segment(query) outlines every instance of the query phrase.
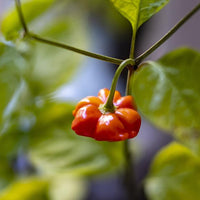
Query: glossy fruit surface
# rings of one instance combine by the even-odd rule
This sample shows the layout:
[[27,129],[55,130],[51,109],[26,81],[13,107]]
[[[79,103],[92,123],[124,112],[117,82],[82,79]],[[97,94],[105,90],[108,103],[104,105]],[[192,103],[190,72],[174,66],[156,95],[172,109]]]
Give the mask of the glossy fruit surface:
[[79,135],[90,137],[100,141],[120,141],[135,137],[138,133],[140,128],[141,122],[141,118],[137,111],[136,112],[136,107],[132,96],[126,96],[122,97],[118,91],[115,91],[113,102],[115,109],[113,112],[102,112],[102,109],[100,109],[105,103],[108,97],[109,93],[108,89],[105,88],[100,90],[97,97],[89,96],[79,101],[74,111],[73,110],[74,119],[72,123],[72,129]]

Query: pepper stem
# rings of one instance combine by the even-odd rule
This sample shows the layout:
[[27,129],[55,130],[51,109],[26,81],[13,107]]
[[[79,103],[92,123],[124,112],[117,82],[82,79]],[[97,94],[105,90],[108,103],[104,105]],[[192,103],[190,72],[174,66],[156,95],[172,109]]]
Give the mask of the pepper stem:
[[112,81],[112,83],[110,91],[108,98],[106,102],[103,106],[103,108],[104,112],[114,112],[115,108],[113,102],[113,100],[116,88],[117,83],[120,75],[124,68],[128,66],[134,66],[135,62],[132,58],[130,58],[125,60],[119,65],[119,66],[116,71],[114,77]]

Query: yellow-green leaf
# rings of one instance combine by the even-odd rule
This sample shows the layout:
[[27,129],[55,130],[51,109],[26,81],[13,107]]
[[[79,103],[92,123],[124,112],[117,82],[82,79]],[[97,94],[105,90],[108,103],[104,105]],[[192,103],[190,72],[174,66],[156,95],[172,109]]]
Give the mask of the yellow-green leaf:
[[[15,39],[18,37],[18,31],[23,28],[22,27],[21,23],[19,20],[18,14],[16,9],[17,8],[13,7],[8,11],[7,11],[3,17],[1,28],[2,32],[8,40]],[[21,1],[22,5],[22,9],[26,22],[28,23],[30,22],[43,13],[54,1],[55,0],[23,0]]]
[[[75,71],[81,65],[81,61],[83,57],[75,53],[58,48],[54,46],[39,43],[35,42],[33,47],[29,53],[31,54],[30,61],[32,66],[33,66],[30,80],[32,89],[36,90],[33,92],[45,94],[52,92],[64,83],[71,79]],[[48,21],[49,23],[45,25],[46,21],[45,18],[41,18],[41,25],[43,22],[43,28],[37,31],[41,36],[47,38],[52,38],[49,40],[59,41],[59,42],[68,44],[72,43],[76,46],[83,47],[87,46],[86,33],[84,29],[84,21],[80,20],[77,21],[75,17],[73,18],[69,16],[62,9],[58,10],[53,14],[55,15],[48,16]],[[64,13],[63,15],[58,13]],[[81,17],[84,18],[84,16]]]
[[163,129],[175,132],[178,130],[191,130],[197,132],[200,130],[200,81],[199,77],[200,71],[200,53],[187,48],[180,48],[166,55],[156,62],[147,62],[143,68],[136,73],[133,82],[133,94],[136,100],[137,105],[146,118],[151,121],[155,125]]
[[41,178],[41,179],[33,177],[34,178],[24,179],[14,182],[0,193],[0,200],[37,200],[47,200],[49,199],[47,193],[48,183],[49,182],[44,179]]
[[0,96],[1,101],[0,106],[0,132],[3,132],[3,125],[5,125],[3,121],[8,116],[10,111],[11,111],[14,101],[13,99],[20,88],[21,83],[24,72],[26,69],[27,65],[26,61],[22,55],[18,52],[16,50],[14,46],[6,44],[0,43],[0,91],[1,89]]
[[75,200],[80,200],[84,197],[86,192],[87,186],[86,182],[81,178],[80,177],[66,176],[47,177],[37,176],[31,176],[23,178],[14,181],[8,186],[0,191],[0,200],[72,200],[77,199]]
[[177,143],[172,143],[163,149],[158,153],[153,162],[146,180],[145,183],[146,192],[148,196],[148,199],[153,200],[187,200],[192,199],[196,200],[199,199],[200,193],[200,175],[199,171],[200,167],[200,161],[199,157],[195,156],[190,150],[183,146]]
[[114,5],[119,12],[126,18],[127,18],[132,25],[133,31],[135,34],[137,30],[145,21],[146,21],[165,6],[169,1],[170,0],[110,0]]
[[1,189],[8,185],[15,177],[15,173],[13,167],[12,169],[12,164],[11,159],[10,161],[7,157],[0,155],[0,164],[1,162],[0,167],[0,189]]
[[107,171],[113,170],[119,168],[123,162],[123,143],[119,142],[115,143],[105,142],[98,142],[91,138],[88,138],[76,135],[71,129],[72,115],[72,109],[69,105],[52,103],[50,104],[46,104],[46,107],[42,108],[40,112],[37,112],[37,122],[30,134],[30,146],[28,150],[30,160],[35,167],[42,173],[46,175],[63,174],[80,174],[80,175],[101,173]]
[[[90,138],[86,138],[79,136],[75,135],[71,130],[59,127],[53,127],[51,124],[51,128],[49,128],[38,130],[32,134],[31,141],[31,145],[29,151],[30,160],[35,167],[39,169],[40,172],[46,175],[65,174],[70,174],[89,175],[99,173],[116,169],[120,167],[123,162],[122,149],[122,143],[113,143],[97,142]],[[66,124],[70,125],[69,120]]]

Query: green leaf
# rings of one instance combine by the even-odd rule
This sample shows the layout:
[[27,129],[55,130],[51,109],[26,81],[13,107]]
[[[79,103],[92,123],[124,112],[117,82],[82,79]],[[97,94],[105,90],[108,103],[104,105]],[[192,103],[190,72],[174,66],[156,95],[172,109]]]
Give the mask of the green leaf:
[[12,168],[12,164],[11,160],[8,160],[10,159],[2,156],[0,156],[0,164],[1,162],[0,167],[0,189],[4,188],[6,186],[12,181],[13,181],[13,180],[15,176],[14,169]]
[[48,185],[48,181],[44,179],[40,178],[32,177],[33,178],[24,179],[14,182],[8,187],[2,191],[1,190],[0,196],[0,200],[37,200],[47,200],[49,199],[47,193]]
[[175,130],[175,138],[180,142],[187,147],[194,153],[199,156],[200,156],[200,130],[198,130],[190,128],[186,129],[188,128],[180,128]]
[[[29,157],[33,165],[41,172],[46,175],[51,175],[63,173],[76,174],[90,174],[99,173],[119,168],[123,161],[122,148],[122,142],[115,143],[103,142],[98,142],[90,138],[78,136],[71,130],[71,124],[72,118],[71,109],[66,109],[65,105],[60,104],[56,106],[49,106],[42,110],[38,116],[38,122],[35,127],[32,131],[30,137]],[[56,114],[58,116],[55,118]]]
[[88,185],[86,181],[83,178],[75,176],[67,175],[58,176],[54,177],[50,180],[49,192],[49,196],[51,200],[82,200],[87,194],[87,189]]
[[0,132],[2,132],[4,128],[3,127],[4,121],[9,115],[13,108],[15,98],[16,98],[17,94],[19,91],[21,86],[23,74],[26,69],[27,65],[26,61],[20,53],[18,53],[14,47],[6,45],[7,44],[0,43],[0,91],[1,89],[0,97],[1,101],[0,108]]
[[[19,35],[18,31],[22,29],[22,26],[20,21],[15,7],[14,8],[12,7],[5,15],[2,21],[1,28],[2,32],[6,38],[7,39],[9,40],[16,39]],[[47,9],[51,6],[50,5],[55,1],[53,0],[22,0],[22,8],[25,19],[27,23],[31,22],[32,21],[39,16]]]
[[22,178],[19,180],[17,180],[12,183],[6,188],[0,191],[0,200],[69,200],[75,199],[77,200],[82,199],[85,195],[87,187],[87,185],[85,181],[79,177],[68,176],[64,176],[60,177],[59,176],[47,178],[48,177],[36,176],[28,176],[30,177]]
[[[24,79],[25,73],[29,70],[27,62],[22,54],[17,51],[15,47],[12,43],[5,43],[7,44],[0,43],[0,87],[1,91],[0,96],[1,101],[0,108],[0,144],[2,151],[0,152],[0,156],[10,156],[17,153],[17,148],[21,145],[21,141],[24,135],[23,130],[19,127],[25,126],[24,119],[23,122],[21,116],[16,112],[22,112],[22,105],[24,106],[27,102],[27,96],[28,90]],[[28,121],[28,117],[26,121]]]
[[[60,86],[67,81],[69,81],[79,65],[81,65],[81,58],[78,54],[67,51],[57,47],[42,43],[37,42],[34,40],[30,40],[27,38],[23,40],[16,40],[16,44],[19,51],[26,55],[30,66],[28,71],[24,72],[26,76],[28,84],[34,96],[46,95],[47,93],[54,92]],[[28,24],[29,28],[42,37],[45,38],[74,46],[86,48],[87,44],[86,35],[85,13],[79,11],[75,12],[77,8],[72,10],[68,7],[69,2],[63,1],[56,2],[51,12],[42,12],[52,4],[53,0],[41,1],[37,0],[24,2],[23,12],[25,16],[30,14],[30,17],[27,16],[27,22],[33,22]],[[12,22],[8,21],[14,19],[18,20],[18,18],[11,15],[3,20],[2,30],[7,30],[6,35],[13,34],[18,30],[18,25],[21,29],[21,24],[16,22],[17,21]],[[15,7],[12,12],[17,15]],[[39,13],[43,13],[39,17]],[[34,9],[38,7],[41,9]]]
[[200,167],[200,161],[199,157],[195,156],[190,150],[181,145],[177,143],[172,143],[163,149],[158,153],[153,162],[148,176],[145,182],[146,192],[150,200],[182,200],[195,199],[199,199],[200,193],[200,175],[199,171]]
[[39,135],[35,133],[35,137],[31,137],[31,144],[29,153],[30,159],[33,165],[46,175],[51,175],[63,173],[85,175],[100,173],[118,168],[120,165],[123,159],[121,152],[122,150],[122,143],[110,143],[96,142],[89,138],[85,138],[75,135],[71,130],[58,127],[51,127],[51,129],[42,130],[38,131]]
[[152,122],[156,126],[169,131],[184,130],[191,130],[196,132],[200,130],[200,115],[199,117],[200,109],[200,81],[199,77],[200,71],[200,54],[193,50],[186,48],[181,48],[166,55],[156,62],[147,62],[143,68],[136,73],[133,82],[133,94],[135,97],[137,105],[146,118]]
[[[31,56],[30,61],[32,66],[32,70],[30,82],[31,86],[34,91],[40,93],[36,95],[44,95],[44,94],[52,92],[64,83],[68,81],[73,77],[74,73],[81,64],[82,58],[81,56],[75,53],[68,51],[52,46],[45,44],[35,43],[31,51]],[[86,46],[87,41],[85,40],[86,36],[83,26],[84,22],[80,20],[76,22],[76,18],[72,18],[66,15],[60,15],[57,13],[63,12],[59,10],[53,15],[48,17],[49,25],[44,25],[44,28],[39,31],[42,36],[50,38],[55,41],[59,41],[63,43],[69,44],[73,42],[72,46]],[[45,20],[44,18],[44,23],[48,24]]]
[[[40,129],[50,118],[55,124],[56,116],[54,112],[47,116],[48,108],[43,114],[37,113],[38,109],[44,105],[42,104],[48,104],[45,99],[53,99],[49,93],[54,91],[66,81],[70,79],[76,68],[80,62],[80,58],[76,54],[54,47],[44,44],[40,44],[33,42],[30,39],[27,43],[24,41],[18,41],[15,45],[9,41],[5,44],[0,44],[0,87],[1,91],[0,96],[1,101],[0,108],[0,145],[2,149],[0,155],[15,155],[19,147],[24,148],[27,144],[30,131],[38,120],[40,121],[42,116],[44,117],[43,124],[39,123]],[[65,42],[70,43],[74,42],[78,46],[86,43],[85,37],[85,24],[81,22],[84,20],[84,14],[81,19],[76,12],[70,10],[67,6],[66,1],[59,1],[58,5],[54,7],[53,12],[44,14],[39,19],[35,19],[31,26],[35,28],[43,37],[48,37]],[[69,109],[71,113],[72,108],[62,107],[62,109]],[[37,2],[39,5],[39,1],[34,1]]]
[[151,17],[165,6],[169,1],[170,0],[111,0],[111,1],[119,12],[126,18],[129,20],[132,25],[133,31],[135,36],[136,30],[146,21]]

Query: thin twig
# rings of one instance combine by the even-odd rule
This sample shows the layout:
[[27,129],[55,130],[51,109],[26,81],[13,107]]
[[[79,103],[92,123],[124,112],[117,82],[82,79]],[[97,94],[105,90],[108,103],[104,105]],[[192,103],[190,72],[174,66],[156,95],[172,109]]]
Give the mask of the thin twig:
[[149,55],[153,52],[160,46],[176,32],[180,27],[196,13],[200,8],[200,2],[198,5],[193,8],[195,9],[193,9],[183,18],[170,30],[158,41],[152,46],[147,50],[135,59],[135,63],[138,64]]
[[51,45],[58,47],[75,52],[86,56],[101,60],[115,64],[119,65],[123,60],[107,56],[106,56],[99,54],[94,53],[77,48],[76,48],[72,46],[57,42],[46,39],[39,36],[35,34],[31,33],[30,33],[25,20],[21,7],[21,3],[20,0],[15,0],[16,6],[16,7],[20,21],[24,30],[24,35],[37,41],[40,42]]
[[15,0],[16,7],[19,18],[25,33],[26,34],[28,34],[29,31],[25,21],[25,18],[24,18],[21,6],[21,4],[20,0]]
[[37,35],[30,33],[29,32],[29,37],[39,42],[51,45],[65,49],[81,54],[89,57],[95,58],[100,60],[109,62],[115,64],[119,65],[123,60],[111,57],[106,56],[99,54],[94,53],[77,48],[76,48],[72,46],[61,43],[54,41],[48,40]]

